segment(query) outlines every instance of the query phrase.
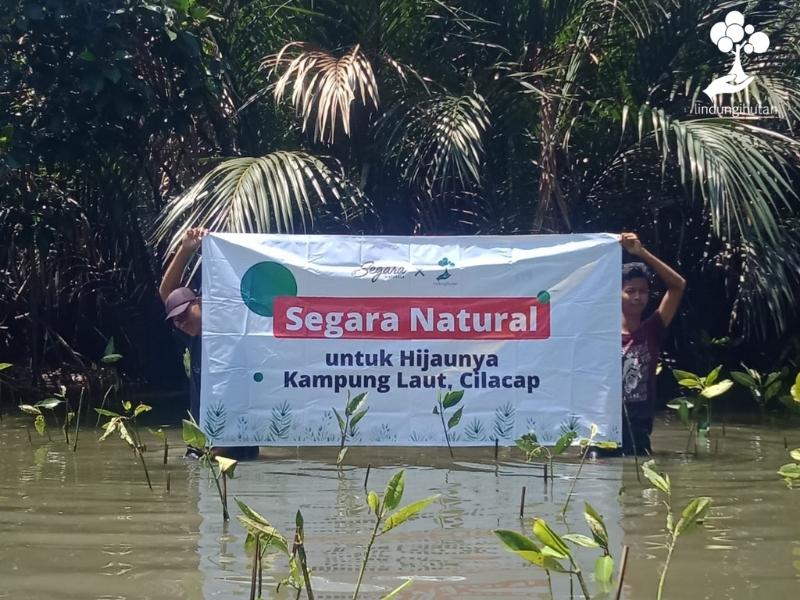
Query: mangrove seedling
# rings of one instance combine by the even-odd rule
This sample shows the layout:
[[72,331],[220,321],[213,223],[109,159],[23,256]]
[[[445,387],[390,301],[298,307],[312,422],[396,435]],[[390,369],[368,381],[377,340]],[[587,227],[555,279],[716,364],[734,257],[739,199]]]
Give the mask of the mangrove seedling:
[[[41,437],[47,432],[48,438],[52,441],[47,427],[44,410],[54,411],[54,409],[65,402],[66,387],[61,386],[60,393],[54,394],[52,397],[44,399],[32,405],[28,404],[20,404],[18,408],[27,414],[34,416],[34,428]],[[69,439],[66,427],[68,423],[73,418],[74,414],[67,411],[64,427],[65,435],[68,443]]]
[[531,462],[535,459],[543,457],[546,458],[550,475],[553,476],[554,472],[553,465],[553,456],[559,455],[565,452],[571,445],[577,436],[577,432],[573,430],[568,430],[563,433],[556,442],[552,450],[538,441],[536,434],[531,432],[522,435],[519,439],[515,440],[516,446],[525,453],[527,462]]
[[[400,470],[391,477],[385,489],[383,496],[379,497],[376,492],[370,491],[367,496],[367,505],[375,520],[373,531],[366,547],[352,599],[356,600],[358,596],[373,545],[376,539],[397,527],[423,510],[440,496],[438,494],[417,501],[398,509],[404,492],[405,478],[405,470]],[[409,584],[410,579],[386,596],[390,597]]]
[[183,419],[182,424],[182,436],[185,443],[200,452],[199,464],[209,470],[218,492],[222,507],[224,521],[229,521],[229,515],[227,501],[227,479],[232,478],[238,461],[220,456],[214,456],[213,450],[208,443],[208,437],[190,415],[190,420]]
[[449,431],[458,425],[462,416],[463,406],[458,408],[449,418],[445,423],[445,410],[455,407],[462,399],[464,395],[464,390],[450,391],[445,394],[437,393],[436,403],[433,410],[433,415],[439,415],[440,417],[445,438],[451,458],[454,457],[450,441]]
[[[582,572],[566,542],[567,536],[562,537],[555,533],[544,520],[537,518],[533,522],[533,534],[543,546],[541,548],[534,540],[514,531],[508,530],[495,530],[494,532],[506,548],[528,562],[545,570],[550,584],[550,571],[576,575],[583,594],[586,599],[591,598]],[[568,560],[571,566],[565,567],[560,561]]]
[[589,455],[588,449],[590,446],[595,444],[595,438],[598,432],[598,426],[592,422],[590,429],[590,434],[589,438],[582,438],[579,443],[581,450],[581,459],[579,463],[578,469],[570,487],[568,494],[562,509],[562,516],[565,515],[573,493],[579,478],[588,453]]
[[[106,390],[102,399],[100,408],[104,409],[107,403],[108,398],[112,391],[116,394],[119,393],[120,385],[120,380],[116,365],[124,356],[116,352],[113,335],[108,341],[100,361],[104,365],[108,365],[112,367],[112,382]],[[98,415],[96,426],[99,426],[101,415]]]
[[369,407],[360,408],[368,396],[366,392],[358,394],[351,399],[349,390],[345,404],[344,417],[333,407],[333,411],[336,416],[341,436],[339,451],[337,457],[337,467],[340,466],[346,454],[348,449],[345,445],[348,438],[353,439],[357,432],[357,425],[367,412]]
[[673,369],[673,374],[679,384],[685,391],[685,395],[675,399],[666,405],[670,408],[676,410],[681,422],[689,428],[689,437],[687,441],[687,453],[693,437],[698,430],[709,428],[711,420],[711,400],[725,394],[734,384],[730,379],[719,379],[722,368],[720,364],[704,377],[687,371]]
[[149,427],[148,430],[151,434],[163,442],[163,464],[166,465],[168,461],[169,445],[167,436],[164,430],[165,425],[155,430]]
[[759,408],[763,417],[767,406],[772,400],[778,398],[784,386],[783,375],[780,371],[763,374],[756,370],[748,367],[742,362],[743,371],[731,371],[730,376],[734,381],[748,390]]
[[790,457],[796,462],[784,464],[778,471],[778,474],[783,478],[787,486],[792,489],[800,477],[800,448],[798,448],[791,450]]
[[668,475],[663,476],[655,471],[655,460],[649,460],[642,465],[642,473],[654,487],[665,495],[666,499],[663,503],[666,509],[666,524],[667,536],[664,546],[667,551],[667,554],[658,585],[657,600],[662,598],[664,584],[674,550],[679,536],[692,530],[697,523],[702,521],[709,509],[712,501],[711,497],[697,497],[692,499],[683,510],[677,523],[674,522],[671,503],[671,483]]
[[[289,560],[289,575],[278,584],[277,591],[284,586],[289,586],[296,590],[298,599],[305,584],[305,579],[302,574],[302,569],[295,553],[290,552],[287,539],[262,516],[236,497],[235,501],[243,514],[236,516],[247,532],[245,543],[245,550],[253,550],[254,556],[250,596],[251,600],[261,597],[262,566],[262,559],[267,552],[278,551],[287,556]],[[313,591],[309,597],[313,598]]]
[[103,441],[116,432],[133,450],[135,454],[140,460],[149,488],[153,489],[147,465],[144,456],[144,447],[136,423],[136,419],[140,414],[152,410],[149,405],[140,403],[135,407],[128,401],[123,401],[122,405],[125,415],[102,408],[94,408],[99,417],[106,416],[109,420],[103,424],[104,432],[99,441]]

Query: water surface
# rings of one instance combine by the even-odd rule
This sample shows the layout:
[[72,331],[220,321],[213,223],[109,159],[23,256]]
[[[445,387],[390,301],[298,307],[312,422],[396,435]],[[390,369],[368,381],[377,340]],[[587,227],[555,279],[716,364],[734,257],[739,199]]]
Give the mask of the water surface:
[[[518,452],[503,448],[496,463],[491,449],[457,449],[455,462],[442,449],[352,449],[341,472],[334,467],[336,449],[263,449],[258,461],[240,464],[229,492],[249,503],[290,538],[297,507],[305,516],[307,549],[317,599],[349,598],[372,523],[365,506],[364,477],[370,463],[369,488],[380,491],[397,468],[407,468],[404,504],[432,494],[442,494],[422,515],[376,541],[361,598],[378,598],[410,576],[416,579],[401,598],[549,598],[545,574],[503,550],[492,529],[514,529],[530,534],[531,517],[543,517],[559,532],[589,533],[582,518],[583,501],[590,501],[605,517],[616,558],[623,543],[631,547],[623,598],[653,599],[664,554],[664,499],[637,480],[633,459],[609,459],[586,463],[565,520],[559,514],[577,468],[577,460],[557,463],[555,480],[546,486],[539,465],[524,465]],[[217,492],[197,463],[183,461],[177,430],[171,436],[171,454],[164,467],[156,438],[146,454],[155,490],[149,491],[138,462],[124,443],[114,438],[98,444],[96,431],[84,430],[76,454],[52,431],[53,441],[33,435],[29,443],[26,419],[3,417],[0,434],[0,597],[24,600],[248,599],[251,563],[243,548],[244,535],[231,500],[231,523],[223,525]],[[783,438],[793,447],[800,446],[800,430],[730,425],[700,442],[697,455],[683,455],[687,435],[679,424],[661,422],[654,438],[658,468],[672,475],[676,511],[695,495],[712,495],[715,504],[702,527],[680,539],[667,580],[665,598],[746,599],[797,597],[800,591],[800,491],[789,491],[774,472],[789,459]],[[293,598],[294,594],[274,594],[275,584],[287,574],[286,559],[276,555],[265,560],[264,597]],[[591,575],[596,550],[578,552],[593,593],[599,590]],[[555,597],[570,598],[569,579],[553,574]],[[519,517],[522,486],[526,487],[525,517]],[[573,597],[581,597],[576,583]]]

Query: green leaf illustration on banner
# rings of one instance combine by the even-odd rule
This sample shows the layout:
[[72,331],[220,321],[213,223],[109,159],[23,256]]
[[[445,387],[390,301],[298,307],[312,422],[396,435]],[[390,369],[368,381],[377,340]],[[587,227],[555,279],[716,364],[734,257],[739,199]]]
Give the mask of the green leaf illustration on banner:
[[270,437],[272,441],[284,440],[288,439],[293,423],[293,418],[292,409],[287,400],[272,408],[269,429]]
[[217,402],[206,409],[204,425],[205,425],[205,430],[208,436],[213,439],[221,438],[225,427],[227,417],[225,407],[221,402]]
[[494,433],[497,438],[502,439],[509,439],[513,436],[515,421],[516,409],[510,402],[496,407],[495,412]]
[[473,418],[464,428],[464,435],[466,440],[472,442],[487,441],[487,429],[481,421],[477,418]]

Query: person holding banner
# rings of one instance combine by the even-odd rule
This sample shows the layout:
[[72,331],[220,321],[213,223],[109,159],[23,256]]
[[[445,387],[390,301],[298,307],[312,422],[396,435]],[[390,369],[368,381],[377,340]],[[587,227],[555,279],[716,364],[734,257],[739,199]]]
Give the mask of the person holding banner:
[[[624,250],[642,261],[623,264],[622,271],[622,382],[623,404],[623,454],[651,453],[650,435],[652,431],[656,398],[656,366],[661,351],[667,328],[677,313],[686,285],[685,279],[669,266],[648,251],[634,233],[621,233],[620,242]],[[667,289],[656,311],[643,320],[643,314],[649,302],[651,277],[650,268],[663,281]]]
[[[202,228],[190,228],[186,233],[179,247],[164,273],[159,289],[159,293],[165,306],[166,320],[171,321],[177,331],[182,343],[190,353],[190,413],[195,420],[199,422],[200,400],[202,343],[202,305],[200,296],[192,289],[182,285],[182,278],[187,265],[194,254],[200,247],[203,238],[209,230]],[[212,449],[213,454],[239,460],[255,458],[259,452],[258,446],[244,447],[216,447]],[[188,448],[187,457],[196,454],[196,449]]]

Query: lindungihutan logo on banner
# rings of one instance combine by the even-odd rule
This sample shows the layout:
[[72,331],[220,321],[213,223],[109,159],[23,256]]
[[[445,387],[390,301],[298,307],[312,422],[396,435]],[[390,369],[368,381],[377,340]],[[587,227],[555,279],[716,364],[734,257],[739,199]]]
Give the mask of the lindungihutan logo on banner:
[[[772,115],[775,111],[768,106],[733,105],[733,97],[741,92],[746,92],[756,78],[745,71],[742,60],[750,56],[767,52],[770,46],[770,37],[765,33],[757,30],[753,24],[747,23],[743,13],[734,10],[727,13],[724,20],[716,23],[712,26],[709,35],[711,40],[720,52],[732,55],[734,59],[729,72],[712,80],[703,92],[712,102],[712,107],[693,105],[692,113],[705,113],[711,115],[729,114],[733,116],[746,115],[763,117]],[[731,100],[731,105],[721,106],[727,97]]]

